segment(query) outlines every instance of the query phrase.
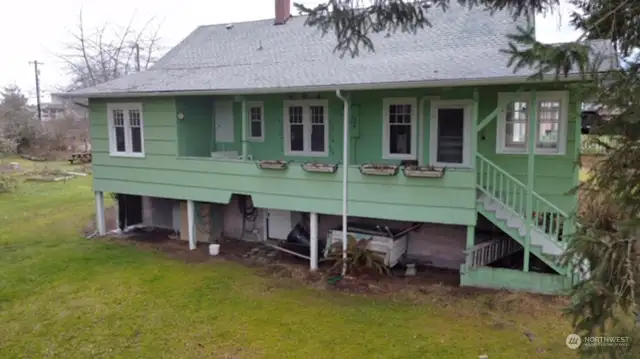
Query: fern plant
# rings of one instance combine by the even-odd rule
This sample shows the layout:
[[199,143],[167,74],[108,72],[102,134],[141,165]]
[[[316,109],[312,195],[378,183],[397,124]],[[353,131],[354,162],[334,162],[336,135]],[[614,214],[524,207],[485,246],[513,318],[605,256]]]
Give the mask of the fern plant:
[[366,272],[372,272],[378,274],[391,275],[390,271],[384,262],[384,258],[378,254],[366,249],[370,239],[363,239],[358,241],[354,236],[348,235],[347,243],[346,260],[343,258],[342,249],[342,243],[339,242],[332,245],[326,259],[333,264],[331,271],[339,271],[345,262],[347,267],[347,273],[354,274],[360,274]]

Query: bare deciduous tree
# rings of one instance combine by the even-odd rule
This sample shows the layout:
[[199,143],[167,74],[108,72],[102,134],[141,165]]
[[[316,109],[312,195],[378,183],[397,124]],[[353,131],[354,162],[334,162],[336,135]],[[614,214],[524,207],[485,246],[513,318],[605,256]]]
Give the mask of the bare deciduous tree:
[[146,21],[140,29],[134,29],[135,13],[125,28],[107,23],[96,27],[87,26],[84,21],[82,10],[79,14],[79,21],[75,30],[71,32],[72,40],[65,44],[66,51],[58,55],[66,64],[72,78],[72,82],[69,89],[76,89],[94,86],[134,72],[146,70],[153,64],[160,49],[159,44],[159,33],[160,25],[153,17]]

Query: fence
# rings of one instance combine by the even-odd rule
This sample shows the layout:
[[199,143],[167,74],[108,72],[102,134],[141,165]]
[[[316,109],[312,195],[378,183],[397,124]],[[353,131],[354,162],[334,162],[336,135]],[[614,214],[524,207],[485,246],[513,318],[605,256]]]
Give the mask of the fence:
[[607,152],[607,149],[602,143],[606,144],[610,146],[614,145],[615,141],[612,137],[608,136],[586,135],[581,135],[580,152],[581,155],[594,156],[605,156]]

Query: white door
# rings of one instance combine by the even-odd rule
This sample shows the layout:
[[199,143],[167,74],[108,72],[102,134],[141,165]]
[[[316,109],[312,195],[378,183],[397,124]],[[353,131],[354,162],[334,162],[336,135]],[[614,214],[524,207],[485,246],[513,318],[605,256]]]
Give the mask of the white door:
[[449,101],[433,101],[431,108],[430,143],[429,149],[430,164],[441,167],[470,167],[471,163],[471,143],[472,139],[471,128],[471,118],[470,111],[472,102],[468,100],[453,100]]
[[292,229],[291,212],[282,210],[273,210],[269,209],[267,213],[268,233],[268,237],[271,239],[285,240]]
[[233,101],[229,100],[216,100],[214,104],[214,120],[216,143],[234,143],[234,132],[233,109]]

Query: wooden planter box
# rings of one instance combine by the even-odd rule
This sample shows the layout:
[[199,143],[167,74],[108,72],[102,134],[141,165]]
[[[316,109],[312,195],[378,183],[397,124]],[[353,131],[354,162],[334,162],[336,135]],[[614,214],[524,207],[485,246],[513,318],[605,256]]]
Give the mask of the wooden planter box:
[[329,173],[334,173],[337,171],[338,165],[336,164],[325,164],[308,162],[301,165],[301,166],[306,172]]
[[279,170],[283,170],[287,169],[288,165],[288,161],[278,160],[263,160],[257,162],[258,167],[261,169]]
[[443,177],[445,171],[445,167],[438,168],[430,166],[407,166],[403,168],[404,175],[407,177],[433,178],[439,178]]
[[372,164],[364,164],[360,166],[360,172],[366,175],[389,176],[394,176],[397,174],[399,167],[398,165],[373,164]]

